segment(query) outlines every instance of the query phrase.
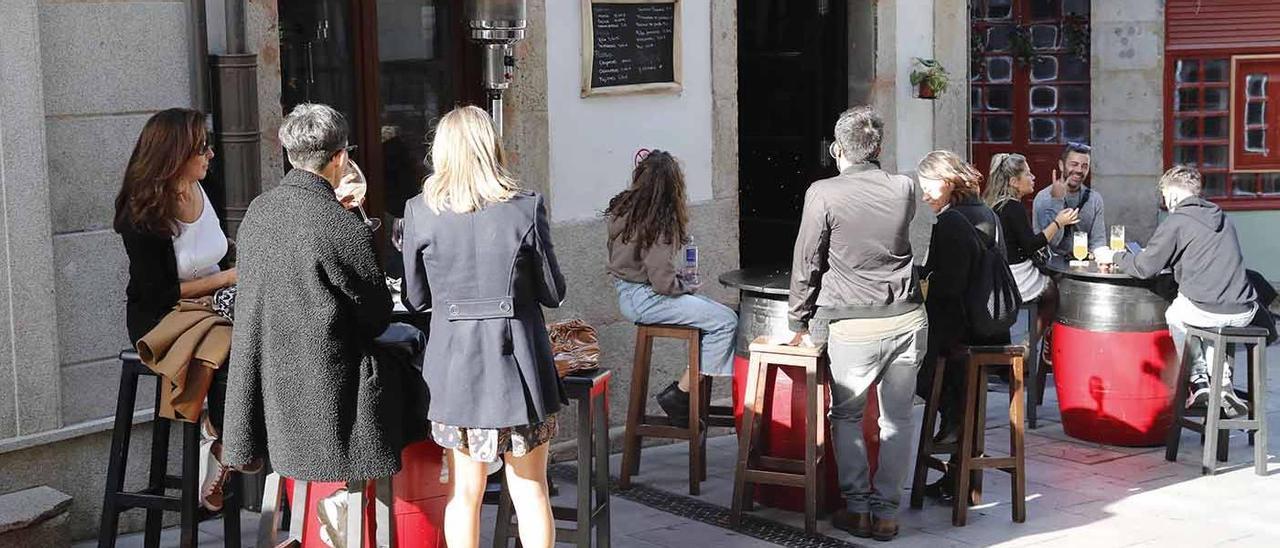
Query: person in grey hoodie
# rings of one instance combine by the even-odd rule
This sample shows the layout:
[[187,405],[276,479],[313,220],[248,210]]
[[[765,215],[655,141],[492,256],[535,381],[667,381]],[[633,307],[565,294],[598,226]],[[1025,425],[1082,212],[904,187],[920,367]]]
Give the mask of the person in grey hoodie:
[[[1190,352],[1191,370],[1188,406],[1205,405],[1209,399],[1212,382],[1206,365],[1214,350],[1211,345],[1196,345],[1184,350],[1187,326],[1206,327],[1249,326],[1256,311],[1256,293],[1246,276],[1242,253],[1235,228],[1218,206],[1201,198],[1202,178],[1196,168],[1177,166],[1167,171],[1160,179],[1158,185],[1163,204],[1171,214],[1160,224],[1145,249],[1137,253],[1119,252],[1114,259],[1121,270],[1137,277],[1150,278],[1171,267],[1179,287],[1177,296],[1166,312],[1166,320],[1181,360],[1183,351]],[[1234,417],[1248,411],[1245,403],[1229,388],[1223,391],[1222,404],[1225,416]],[[1220,387],[1231,387],[1230,355],[1225,373],[1218,381]]]

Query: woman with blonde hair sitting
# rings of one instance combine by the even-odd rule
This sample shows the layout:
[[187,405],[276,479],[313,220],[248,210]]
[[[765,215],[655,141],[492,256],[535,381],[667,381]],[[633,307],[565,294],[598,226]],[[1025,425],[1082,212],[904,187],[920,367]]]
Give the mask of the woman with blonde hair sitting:
[[444,531],[449,546],[478,546],[479,520],[488,464],[503,459],[507,463],[505,480],[518,518],[521,544],[531,548],[552,547],[555,533],[546,483],[548,443],[556,434],[556,413],[567,400],[555,367],[541,307],[559,307],[566,290],[552,245],[544,200],[538,193],[521,189],[507,169],[505,155],[489,115],[475,106],[464,106],[445,114],[436,128],[430,156],[435,172],[425,180],[422,193],[406,202],[402,248],[405,270],[403,299],[409,310],[434,312],[422,370],[432,396],[428,412],[433,440],[446,449],[452,486],[445,511]]
[[992,158],[988,180],[983,195],[984,202],[995,211],[1001,221],[1007,259],[1024,303],[1039,299],[1038,312],[1039,332],[1045,334],[1041,363],[1049,364],[1050,330],[1045,328],[1053,321],[1057,307],[1057,291],[1052,279],[1038,269],[1031,259],[1038,251],[1045,248],[1058,232],[1079,222],[1078,209],[1065,208],[1058,212],[1053,221],[1040,233],[1035,233],[1030,226],[1028,213],[1021,200],[1034,192],[1035,179],[1024,156],[1016,153],[997,153]]

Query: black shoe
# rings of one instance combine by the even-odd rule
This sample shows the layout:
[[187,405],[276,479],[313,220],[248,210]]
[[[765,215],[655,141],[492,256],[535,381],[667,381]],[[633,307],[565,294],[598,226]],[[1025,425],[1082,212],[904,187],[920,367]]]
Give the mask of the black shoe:
[[940,504],[949,505],[953,503],[955,499],[954,492],[954,483],[949,475],[944,477],[933,483],[927,485],[924,489],[924,495],[929,498],[936,499]]
[[689,402],[689,393],[684,391],[680,390],[676,382],[672,382],[669,386],[655,397],[659,405],[668,416],[673,426],[683,427],[688,425],[690,411]]
[[1210,385],[1207,379],[1197,379],[1189,382],[1189,394],[1186,403],[1186,408],[1202,408],[1206,407],[1210,396]]
[[958,420],[954,420],[947,416],[943,416],[939,428],[932,441],[935,446],[942,445],[957,444],[962,427],[962,423]]

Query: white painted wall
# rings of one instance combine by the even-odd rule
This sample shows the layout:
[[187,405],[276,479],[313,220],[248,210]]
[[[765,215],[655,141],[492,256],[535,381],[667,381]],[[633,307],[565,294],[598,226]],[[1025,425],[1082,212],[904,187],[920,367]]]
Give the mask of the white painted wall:
[[566,1],[547,2],[547,63],[551,214],[556,222],[591,219],[599,215],[610,198],[627,187],[637,148],[658,148],[672,152],[683,164],[690,203],[712,200],[712,170],[711,7],[705,0],[680,1],[683,30],[683,91],[679,94],[580,97],[581,43],[581,2]]
[[[896,171],[901,172],[915,171],[919,160],[934,148],[934,120],[933,101],[915,98],[916,92],[910,81],[910,75],[914,67],[913,58],[934,58],[933,46],[934,12],[933,0],[899,0],[895,22],[896,59],[897,77],[895,81],[896,126],[890,129],[896,133]],[[947,91],[951,93],[967,93],[965,89]],[[954,151],[963,155],[967,151]]]

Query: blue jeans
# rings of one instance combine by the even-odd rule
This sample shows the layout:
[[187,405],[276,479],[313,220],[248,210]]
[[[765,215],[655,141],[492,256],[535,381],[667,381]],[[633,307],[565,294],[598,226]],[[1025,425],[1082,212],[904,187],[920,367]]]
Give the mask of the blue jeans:
[[700,370],[702,374],[717,376],[731,376],[733,372],[733,356],[737,319],[736,313],[728,307],[704,296],[698,295],[669,296],[658,294],[648,284],[640,284],[614,279],[619,298],[619,305],[622,315],[634,323],[678,325],[696,327],[701,331],[700,342]]

